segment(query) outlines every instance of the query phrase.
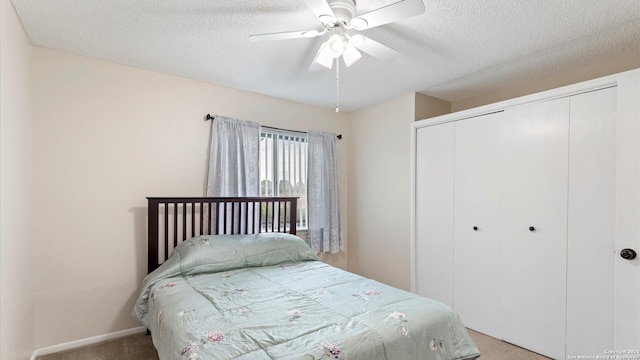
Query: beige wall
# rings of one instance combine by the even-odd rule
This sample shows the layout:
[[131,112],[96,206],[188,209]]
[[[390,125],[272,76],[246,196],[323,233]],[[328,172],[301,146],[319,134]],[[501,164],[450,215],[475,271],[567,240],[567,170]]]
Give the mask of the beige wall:
[[[265,125],[301,130],[318,130],[345,134],[339,144],[340,170],[345,183],[348,175],[345,152],[350,138],[347,132],[346,114],[337,114],[332,111],[139,69],[34,47],[33,80],[34,147],[36,176],[35,193],[40,202],[37,213],[35,346],[39,348],[140,326],[130,315],[146,266],[146,196],[199,196],[203,193],[210,124],[204,121],[205,114],[210,113],[257,121]],[[337,266],[346,267],[346,256],[342,254],[326,259]],[[341,188],[346,205],[347,187]]]
[[448,114],[451,112],[451,103],[447,101],[419,93],[415,93],[415,121],[420,120],[437,116]]
[[556,74],[552,76],[534,81],[500,89],[460,101],[456,101],[451,104],[452,112],[455,112],[518,97],[536,93],[601,77],[622,72],[640,67],[640,54],[636,54],[600,63],[594,64],[568,72]]
[[32,186],[32,132],[30,86],[30,70],[31,46],[9,0],[0,0],[0,155],[0,330],[0,358],[8,360],[29,359],[34,346],[33,258],[34,242],[32,224],[35,218],[34,213]]
[[403,289],[409,289],[410,284],[409,277],[409,177],[410,123],[414,121],[415,98],[413,93],[363,110],[352,113],[352,118],[349,122],[352,138],[347,152],[350,172],[348,184],[349,190],[349,204],[348,217],[349,227],[348,238],[349,270]]

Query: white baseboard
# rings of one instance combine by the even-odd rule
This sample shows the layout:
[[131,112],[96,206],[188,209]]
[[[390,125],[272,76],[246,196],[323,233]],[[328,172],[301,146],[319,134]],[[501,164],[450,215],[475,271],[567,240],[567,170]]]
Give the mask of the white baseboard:
[[61,344],[50,346],[44,348],[36,349],[31,357],[31,360],[35,360],[39,356],[72,349],[84,346],[98,343],[126,336],[137,334],[146,331],[146,327],[139,327],[92,337],[73,341]]

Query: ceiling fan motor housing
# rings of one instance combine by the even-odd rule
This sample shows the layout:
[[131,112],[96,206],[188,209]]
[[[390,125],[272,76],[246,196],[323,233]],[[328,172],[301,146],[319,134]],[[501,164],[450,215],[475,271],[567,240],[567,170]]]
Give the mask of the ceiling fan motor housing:
[[337,20],[337,22],[347,25],[351,20],[355,14],[355,7],[356,5],[354,0],[329,0],[328,3],[331,9],[332,9]]

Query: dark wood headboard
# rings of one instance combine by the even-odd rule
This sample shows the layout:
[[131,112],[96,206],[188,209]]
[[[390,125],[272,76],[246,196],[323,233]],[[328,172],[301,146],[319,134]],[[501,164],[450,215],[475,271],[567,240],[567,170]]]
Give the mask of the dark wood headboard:
[[297,197],[147,197],[148,203],[148,272],[150,273],[168,258],[171,252],[180,242],[199,235],[232,234],[249,234],[265,232],[284,232],[296,234]]

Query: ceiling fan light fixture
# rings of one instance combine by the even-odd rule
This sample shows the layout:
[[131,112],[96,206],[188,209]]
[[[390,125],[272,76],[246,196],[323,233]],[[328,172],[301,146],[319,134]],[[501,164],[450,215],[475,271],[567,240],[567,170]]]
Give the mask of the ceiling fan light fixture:
[[330,53],[333,58],[337,58],[341,56],[343,53],[345,49],[345,43],[343,37],[338,34],[333,34],[326,42],[327,46],[326,47]]
[[368,25],[368,23],[365,19],[361,18],[353,18],[352,20],[351,18],[350,24],[352,28],[358,30],[362,30],[367,29]]
[[343,59],[345,63],[346,66],[348,67],[352,65],[359,60],[362,56],[361,54],[352,43],[347,43],[343,55]]
[[361,46],[363,45],[365,41],[365,37],[364,36],[359,34],[354,34],[356,35],[351,36],[349,40],[349,43],[354,46],[357,47]]
[[327,42],[326,42],[321,45],[321,46],[314,60],[317,63],[329,69],[331,69],[333,65],[334,59],[330,51],[328,48]]

